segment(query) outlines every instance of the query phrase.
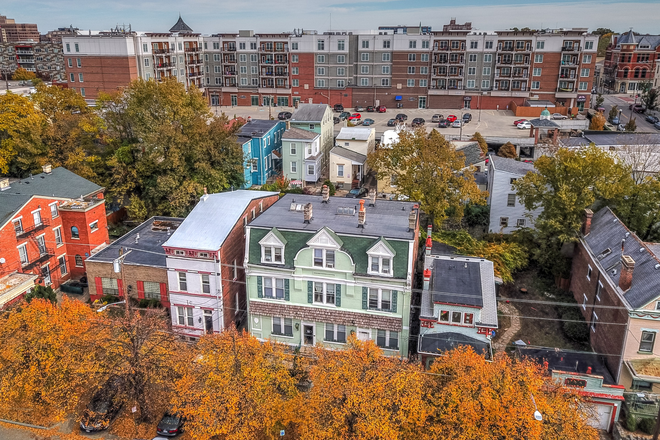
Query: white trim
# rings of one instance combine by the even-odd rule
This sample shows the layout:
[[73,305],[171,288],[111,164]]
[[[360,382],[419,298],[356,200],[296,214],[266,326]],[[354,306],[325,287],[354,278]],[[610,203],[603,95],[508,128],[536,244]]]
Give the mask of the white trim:
[[[90,228],[90,233],[92,233],[98,230],[99,230],[98,222],[99,222],[98,220],[94,220],[94,221],[88,224],[89,230]],[[92,226],[95,222],[96,224],[96,228],[94,229],[92,229]]]
[[328,232],[325,227],[317,232],[306,244],[311,247],[337,250],[341,247]]
[[[316,322],[304,321],[301,320],[301,345],[308,346],[312,346],[316,345]],[[305,344],[304,340],[305,338],[304,327],[307,326],[311,326],[313,331],[312,336],[312,344]],[[293,319],[292,321],[292,327],[293,325]]]
[[33,213],[41,211],[41,208],[38,208],[36,209],[32,211],[31,210],[31,214],[35,214]]

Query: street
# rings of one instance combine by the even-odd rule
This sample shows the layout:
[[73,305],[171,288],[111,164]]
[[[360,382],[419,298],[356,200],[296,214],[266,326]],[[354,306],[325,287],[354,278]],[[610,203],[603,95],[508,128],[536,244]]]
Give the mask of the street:
[[[628,95],[603,95],[604,99],[603,106],[605,109],[604,115],[606,119],[608,117],[610,109],[615,105],[621,110],[621,124],[625,124],[629,121],[631,113],[628,106],[635,103],[635,98]],[[660,113],[657,111],[648,111],[643,114],[634,113],[632,114],[637,126],[637,132],[654,132],[658,131],[654,126],[645,120],[645,117],[650,114],[660,117]],[[637,98],[637,103],[639,103],[641,99]]]

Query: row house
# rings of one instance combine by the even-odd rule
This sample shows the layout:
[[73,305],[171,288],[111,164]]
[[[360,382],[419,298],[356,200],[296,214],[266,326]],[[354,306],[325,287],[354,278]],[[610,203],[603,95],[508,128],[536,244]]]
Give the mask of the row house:
[[172,326],[178,333],[194,340],[206,333],[220,332],[234,324],[238,327],[244,322],[246,313],[245,274],[242,263],[245,254],[246,232],[248,225],[261,217],[278,198],[278,192],[240,190],[214,194],[204,194],[191,212],[162,246],[166,254],[167,280]]
[[329,153],[333,146],[334,138],[334,122],[332,109],[326,104],[314,104],[304,103],[299,105],[292,115],[289,122],[291,128],[296,128],[310,131],[320,135],[320,169],[316,168],[315,173],[321,177],[321,171],[327,167]]
[[339,133],[336,137],[336,146],[330,151],[329,178],[333,183],[350,187],[360,185],[365,175],[368,171],[366,167],[366,162],[367,156],[375,150],[375,129],[370,127],[342,127]]
[[106,221],[103,188],[61,167],[51,169],[50,165],[45,165],[42,173],[11,182],[6,178],[0,180],[0,277],[15,273],[37,275],[36,282],[42,285],[57,288],[67,280],[84,276],[86,260],[105,246],[109,241]]
[[654,82],[657,67],[660,56],[660,35],[636,35],[632,29],[624,34],[612,35],[611,42],[607,48],[604,63],[603,75],[604,87],[615,93],[634,93],[639,90],[642,83]]
[[590,209],[585,210],[582,230],[573,255],[570,288],[589,327],[590,341],[595,352],[603,354],[609,371],[617,382],[629,389],[657,392],[660,386],[660,379],[656,373],[660,354],[660,344],[656,344],[660,330],[660,245],[656,243],[645,243],[625,226],[609,208],[605,207],[594,214]]
[[322,155],[320,147],[320,134],[315,132],[294,127],[290,127],[290,123],[287,123],[288,127],[282,137],[282,174],[294,185],[301,185],[305,182],[315,183],[321,178],[321,167]]
[[247,227],[245,261],[248,297],[248,329],[252,335],[262,340],[271,340],[302,348],[320,344],[330,348],[343,349],[351,333],[361,340],[373,340],[389,355],[407,357],[409,347],[411,294],[418,239],[418,205],[410,202],[386,201],[372,201],[367,205],[361,199],[359,205],[348,199],[330,197],[326,190],[322,196],[287,194]]
[[282,137],[287,125],[282,121],[249,119],[247,123],[243,125],[237,135],[239,143],[242,147],[245,159],[244,168],[244,187],[248,188],[254,185],[264,185],[269,178],[278,174],[282,169]]
[[65,80],[65,67],[61,44],[57,42],[36,40],[36,41],[0,42],[0,72],[13,74],[18,68],[22,68],[30,72],[34,72],[37,76],[47,81],[61,81]]

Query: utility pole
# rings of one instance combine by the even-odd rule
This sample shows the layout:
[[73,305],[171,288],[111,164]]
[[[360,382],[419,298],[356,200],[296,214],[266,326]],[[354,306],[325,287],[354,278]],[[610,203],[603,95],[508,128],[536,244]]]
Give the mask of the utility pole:
[[123,252],[123,248],[120,248],[119,257],[113,261],[113,269],[115,273],[120,273],[121,280],[122,282],[122,286],[125,290],[125,311],[127,319],[130,313],[129,296],[129,291],[128,286],[125,286],[125,280],[123,268],[123,261],[126,256],[132,252],[132,249],[125,253]]

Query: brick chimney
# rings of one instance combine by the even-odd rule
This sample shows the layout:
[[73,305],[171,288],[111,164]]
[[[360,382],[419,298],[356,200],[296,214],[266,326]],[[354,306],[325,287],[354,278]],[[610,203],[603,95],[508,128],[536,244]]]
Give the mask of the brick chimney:
[[330,195],[329,192],[329,188],[327,185],[323,185],[322,187],[321,196],[322,194],[322,199],[321,203],[325,203],[325,204],[329,203],[329,199]]
[[413,209],[413,210],[410,211],[408,221],[409,221],[408,232],[413,231],[416,229],[417,221],[417,211]]
[[582,232],[585,236],[589,234],[591,226],[593,215],[593,211],[588,208],[584,210],[583,216],[584,216],[582,228]]
[[426,243],[426,255],[431,255],[432,247],[432,240],[431,236],[427,236]]
[[431,271],[432,270],[427,268],[427,269],[424,270],[423,275],[424,276],[423,287],[424,290],[429,290],[430,288]]
[[291,127],[290,120],[286,120],[286,130],[289,130]]
[[309,203],[305,204],[303,209],[304,219],[304,223],[308,223],[307,224],[311,223],[313,216],[312,203]]
[[622,255],[621,260],[621,265],[622,263],[619,279],[619,286],[624,292],[628,291],[631,287],[632,282],[635,263],[634,259],[628,255]]
[[52,170],[52,168],[51,164],[45,164],[47,165],[43,165],[42,168],[43,173],[47,174],[51,174]]
[[364,206],[365,202],[364,200],[360,200],[360,206],[358,214],[358,228],[363,228],[366,224],[366,211]]

